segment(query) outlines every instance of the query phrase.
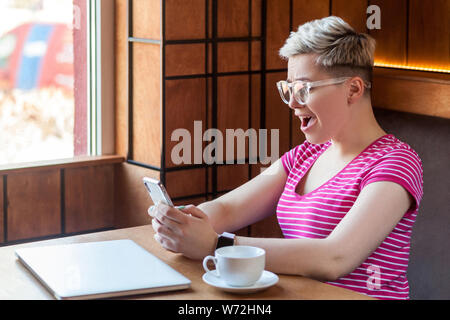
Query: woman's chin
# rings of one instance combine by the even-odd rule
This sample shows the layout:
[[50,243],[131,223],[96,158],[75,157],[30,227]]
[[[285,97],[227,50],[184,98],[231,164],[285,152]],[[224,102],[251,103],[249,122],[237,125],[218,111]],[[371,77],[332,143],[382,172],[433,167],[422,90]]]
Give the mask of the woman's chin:
[[314,144],[323,144],[329,141],[330,139],[330,137],[320,136],[313,134],[308,133],[304,133],[306,139],[309,143]]

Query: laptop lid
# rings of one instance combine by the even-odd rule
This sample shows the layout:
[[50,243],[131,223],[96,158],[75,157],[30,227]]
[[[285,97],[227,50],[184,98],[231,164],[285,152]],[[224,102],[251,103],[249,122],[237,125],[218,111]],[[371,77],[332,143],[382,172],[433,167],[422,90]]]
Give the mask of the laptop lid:
[[131,240],[118,240],[25,248],[17,249],[14,253],[25,266],[57,299],[82,299],[103,298],[184,289],[190,287],[191,281],[178,272]]

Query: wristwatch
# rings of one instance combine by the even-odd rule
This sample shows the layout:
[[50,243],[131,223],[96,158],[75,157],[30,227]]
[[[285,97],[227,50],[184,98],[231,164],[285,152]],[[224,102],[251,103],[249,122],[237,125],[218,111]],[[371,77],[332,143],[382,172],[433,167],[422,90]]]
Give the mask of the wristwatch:
[[227,246],[234,246],[235,234],[230,233],[226,232],[221,233],[223,234],[218,235],[218,239],[216,247],[216,249]]

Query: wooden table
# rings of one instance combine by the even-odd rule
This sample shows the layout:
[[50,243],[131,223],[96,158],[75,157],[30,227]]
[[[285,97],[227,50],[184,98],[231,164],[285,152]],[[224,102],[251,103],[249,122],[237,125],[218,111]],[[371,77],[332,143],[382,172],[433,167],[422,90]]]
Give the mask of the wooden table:
[[218,299],[282,299],[286,300],[299,299],[371,299],[370,297],[345,289],[300,276],[279,275],[280,281],[275,285],[263,291],[251,294],[238,295],[221,291],[204,283],[202,277],[204,272],[201,261],[195,261],[167,251],[157,244],[153,238],[154,232],[150,225],[94,233],[8,246],[0,248],[0,299],[53,299],[53,297],[16,258],[14,251],[19,248],[37,246],[99,241],[123,239],[130,239],[161,259],[191,280],[191,289],[172,292],[155,293],[124,298],[131,299],[205,300]]

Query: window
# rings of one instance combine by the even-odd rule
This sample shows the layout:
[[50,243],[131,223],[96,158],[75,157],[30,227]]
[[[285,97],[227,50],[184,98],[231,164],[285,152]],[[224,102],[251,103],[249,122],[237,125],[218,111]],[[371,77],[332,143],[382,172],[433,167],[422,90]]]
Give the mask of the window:
[[90,4],[85,0],[1,0],[0,5],[0,165],[16,163],[65,158],[88,153],[87,112],[87,81],[88,77],[87,66],[87,10]]

